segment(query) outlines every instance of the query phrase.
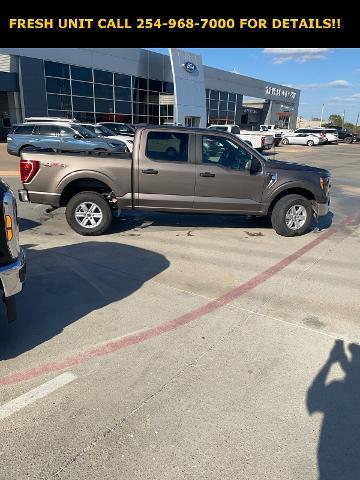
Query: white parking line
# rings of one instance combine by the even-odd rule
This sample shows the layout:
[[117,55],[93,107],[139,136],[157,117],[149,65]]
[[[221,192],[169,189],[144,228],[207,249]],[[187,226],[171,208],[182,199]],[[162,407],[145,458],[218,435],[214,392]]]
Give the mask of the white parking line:
[[6,403],[0,407],[0,420],[4,419],[17,412],[28,405],[33,403],[38,400],[46,396],[77,378],[78,377],[70,372],[66,372],[51,380],[10,401]]

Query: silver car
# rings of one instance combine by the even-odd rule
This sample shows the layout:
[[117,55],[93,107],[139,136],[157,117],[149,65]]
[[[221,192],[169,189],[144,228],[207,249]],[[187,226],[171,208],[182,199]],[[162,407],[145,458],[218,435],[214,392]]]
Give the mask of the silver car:
[[133,148],[134,139],[134,135],[126,135],[120,134],[116,135],[108,128],[101,124],[95,124],[81,123],[82,126],[90,131],[98,137],[104,137],[110,139],[114,139],[122,141],[125,143],[129,151],[132,152]]
[[311,146],[318,145],[322,144],[326,142],[326,138],[321,137],[315,134],[307,133],[289,133],[284,136],[282,140],[282,144],[285,145],[291,144],[298,145],[304,145]]
[[43,150],[68,152],[77,151],[103,151],[118,153],[128,151],[125,142],[115,139],[98,137],[93,133],[88,130],[77,123],[71,123],[67,121],[61,122],[56,122],[52,121],[46,122],[43,121],[34,123],[28,122],[24,124],[15,125],[9,133],[7,137],[7,150],[10,155],[20,156],[22,150],[27,147],[33,147]]

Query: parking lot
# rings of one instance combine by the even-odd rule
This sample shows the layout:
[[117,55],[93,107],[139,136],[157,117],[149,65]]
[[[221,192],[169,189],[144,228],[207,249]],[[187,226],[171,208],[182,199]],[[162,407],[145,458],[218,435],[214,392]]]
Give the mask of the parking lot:
[[[2,308],[0,331],[0,478],[119,479],[287,479],[355,480],[359,472],[360,416],[359,293],[360,277],[359,242],[360,144],[348,145],[339,144],[317,147],[283,146],[268,154],[277,159],[311,164],[332,170],[331,212],[301,238],[278,237],[267,219],[230,216],[156,214],[128,214],[115,222],[108,236],[84,238],[69,229],[62,208],[47,215],[44,205],[18,203],[21,242],[27,253],[28,281],[18,299],[18,321],[7,326]],[[21,185],[16,173],[18,158],[8,156],[0,145],[0,172],[15,191]]]

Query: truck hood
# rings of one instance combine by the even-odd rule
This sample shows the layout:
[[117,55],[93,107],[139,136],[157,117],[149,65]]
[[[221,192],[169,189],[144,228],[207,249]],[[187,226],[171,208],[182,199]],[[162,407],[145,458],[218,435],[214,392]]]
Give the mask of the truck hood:
[[329,171],[325,169],[297,163],[283,161],[273,160],[269,160],[271,170],[305,171],[315,173],[321,176],[327,177],[331,175]]

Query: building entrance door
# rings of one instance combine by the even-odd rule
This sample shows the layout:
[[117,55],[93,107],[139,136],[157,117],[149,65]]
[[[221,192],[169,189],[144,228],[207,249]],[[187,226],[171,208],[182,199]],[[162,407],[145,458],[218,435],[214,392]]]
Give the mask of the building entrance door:
[[188,127],[199,127],[200,123],[200,117],[192,117],[186,116],[185,119],[185,126]]

